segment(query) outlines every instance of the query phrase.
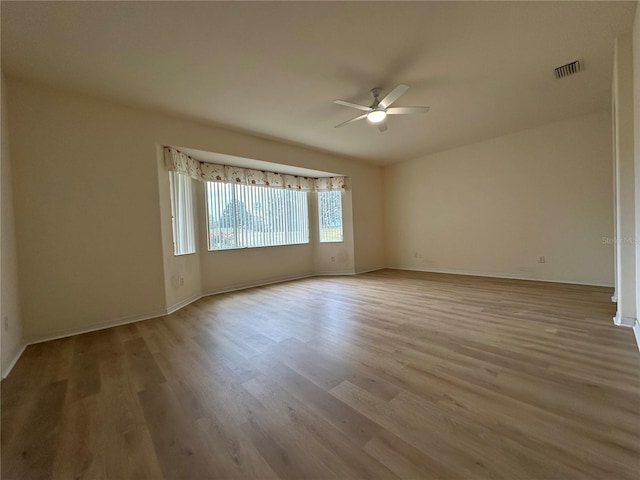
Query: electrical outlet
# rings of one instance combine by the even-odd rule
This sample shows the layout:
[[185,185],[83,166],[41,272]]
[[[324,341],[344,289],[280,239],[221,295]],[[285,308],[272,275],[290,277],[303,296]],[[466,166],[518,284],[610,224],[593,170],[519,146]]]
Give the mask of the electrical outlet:
[[7,331],[9,328],[9,320],[8,316],[4,316],[3,319],[4,330]]
[[540,256],[538,260],[538,263],[542,264],[546,263],[546,259],[545,256]]
[[184,277],[181,276],[179,280],[179,282],[180,286],[184,286]]
[[335,256],[331,256],[331,262],[335,262],[336,261],[336,257]]

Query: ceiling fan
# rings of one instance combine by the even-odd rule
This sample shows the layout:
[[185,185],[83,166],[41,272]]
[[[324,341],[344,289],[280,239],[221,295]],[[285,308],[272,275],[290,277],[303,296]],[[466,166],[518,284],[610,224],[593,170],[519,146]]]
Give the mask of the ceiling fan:
[[339,128],[351,123],[365,118],[371,122],[377,125],[378,129],[382,132],[387,130],[386,119],[386,115],[425,113],[431,108],[426,106],[408,107],[391,107],[389,106],[407,91],[409,87],[401,83],[391,91],[380,101],[381,88],[375,88],[371,90],[371,94],[374,100],[371,106],[366,106],[340,100],[334,100],[334,103],[340,105],[358,109],[366,112],[366,113],[335,126],[335,128]]

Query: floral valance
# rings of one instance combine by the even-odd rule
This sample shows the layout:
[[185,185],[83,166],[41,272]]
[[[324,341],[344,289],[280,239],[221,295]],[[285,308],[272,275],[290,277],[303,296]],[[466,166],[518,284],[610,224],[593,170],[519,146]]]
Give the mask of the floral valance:
[[174,148],[170,147],[164,147],[164,155],[168,170],[173,171],[187,175],[197,180],[227,183],[238,183],[250,185],[256,185],[305,191],[321,191],[342,190],[346,188],[345,177],[320,177],[316,178],[282,174],[274,172],[264,171],[198,161]]

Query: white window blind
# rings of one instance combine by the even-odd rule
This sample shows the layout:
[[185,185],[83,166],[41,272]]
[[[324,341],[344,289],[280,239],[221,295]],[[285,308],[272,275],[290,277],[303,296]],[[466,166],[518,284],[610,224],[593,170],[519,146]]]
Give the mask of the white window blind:
[[216,250],[284,245],[309,243],[309,233],[307,193],[303,191],[272,188],[239,184],[207,182],[206,195],[208,227],[208,240],[209,250]]
[[181,255],[195,253],[195,239],[193,209],[193,203],[192,180],[189,176],[170,171],[169,175],[171,199],[172,222],[173,232],[174,255]]
[[319,238],[320,242],[343,242],[342,206],[342,191],[319,191],[318,195]]

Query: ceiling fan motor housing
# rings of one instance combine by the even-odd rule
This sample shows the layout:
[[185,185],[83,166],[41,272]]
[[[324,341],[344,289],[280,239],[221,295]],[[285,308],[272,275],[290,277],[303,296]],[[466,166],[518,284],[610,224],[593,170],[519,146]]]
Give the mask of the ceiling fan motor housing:
[[370,92],[374,99],[374,103],[372,104],[371,108],[375,108],[379,103],[380,101],[379,97],[381,93],[381,88],[377,87],[375,88],[373,88]]

